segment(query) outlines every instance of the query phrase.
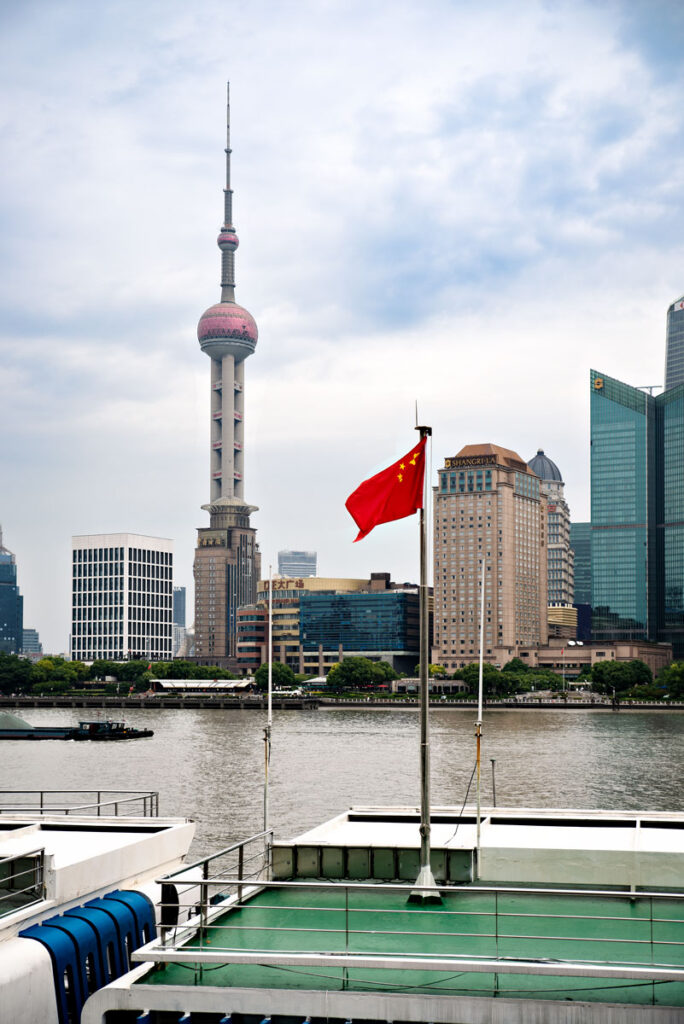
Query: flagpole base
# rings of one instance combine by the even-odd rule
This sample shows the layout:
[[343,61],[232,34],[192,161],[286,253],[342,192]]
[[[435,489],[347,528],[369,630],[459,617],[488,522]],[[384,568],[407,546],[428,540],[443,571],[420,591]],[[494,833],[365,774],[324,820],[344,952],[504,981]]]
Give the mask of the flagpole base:
[[438,889],[432,872],[430,866],[424,866],[421,869],[415,883],[417,888],[411,892],[408,898],[408,903],[423,905],[442,905],[442,897]]

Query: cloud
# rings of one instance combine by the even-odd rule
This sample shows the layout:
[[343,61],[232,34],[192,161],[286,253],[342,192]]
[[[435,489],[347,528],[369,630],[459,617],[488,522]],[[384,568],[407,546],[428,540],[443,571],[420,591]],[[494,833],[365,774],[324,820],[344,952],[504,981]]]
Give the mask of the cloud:
[[[404,577],[416,576],[412,523],[396,524],[354,546],[343,498],[358,482],[408,446],[415,398],[434,427],[434,465],[466,443],[490,439],[530,457],[542,445],[565,473],[568,502],[585,517],[588,509],[587,376],[591,365],[640,385],[662,379],[664,312],[682,290],[684,161],[681,48],[684,25],[675,5],[487,2],[311,2],[113,2],[97,6],[60,0],[3,9],[0,82],[10,100],[0,118],[4,160],[0,172],[0,328],[5,542],[17,552],[29,624],[40,628],[51,648],[65,648],[69,609],[68,548],[71,533],[126,529],[174,537],[179,582],[190,586],[194,528],[206,521],[209,365],[196,344],[196,319],[218,297],[219,255],[213,244],[222,219],[225,79],[231,78],[238,298],[257,318],[261,340],[247,366],[246,495],[262,508],[255,518],[266,559],[283,546],[318,548],[320,571],[343,575],[385,569]],[[42,568],[56,559],[50,582]]]

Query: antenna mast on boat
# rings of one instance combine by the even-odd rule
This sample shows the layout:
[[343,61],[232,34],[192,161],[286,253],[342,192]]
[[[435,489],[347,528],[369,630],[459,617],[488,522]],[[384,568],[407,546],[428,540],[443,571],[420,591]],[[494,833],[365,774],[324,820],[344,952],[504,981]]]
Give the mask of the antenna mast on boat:
[[[420,543],[420,591],[419,614],[420,644],[420,762],[421,794],[420,823],[421,846],[420,851],[420,869],[416,882],[417,888],[410,893],[409,903],[439,903],[441,900],[431,868],[430,857],[430,805],[429,710],[428,592],[427,577],[427,522],[426,511],[428,488],[427,474],[424,474],[423,507],[419,509]],[[432,427],[417,425],[421,440],[432,435]]]
[[485,584],[485,563],[483,551],[481,578],[480,623],[480,638],[478,689],[478,715],[476,725],[476,798],[477,804],[476,827],[476,878],[480,878],[480,841],[481,819],[481,740],[483,709],[483,654],[484,632]]

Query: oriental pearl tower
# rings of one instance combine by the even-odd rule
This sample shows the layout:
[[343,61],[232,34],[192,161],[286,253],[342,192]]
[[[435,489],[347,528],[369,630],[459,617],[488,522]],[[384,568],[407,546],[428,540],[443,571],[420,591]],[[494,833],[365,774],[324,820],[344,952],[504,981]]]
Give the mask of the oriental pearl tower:
[[221,254],[221,301],[207,309],[200,318],[197,333],[201,349],[211,359],[210,482],[210,502],[201,507],[210,513],[210,526],[199,528],[194,565],[195,589],[195,657],[236,669],[237,607],[256,602],[256,586],[260,573],[260,557],[255,530],[250,525],[250,515],[258,509],[244,500],[244,360],[254,352],[258,336],[257,326],[250,313],[235,302],[235,253],[239,245],[232,218],[230,123],[230,99],[228,87],[226,162],[226,184],[224,190],[224,220],[217,241]]

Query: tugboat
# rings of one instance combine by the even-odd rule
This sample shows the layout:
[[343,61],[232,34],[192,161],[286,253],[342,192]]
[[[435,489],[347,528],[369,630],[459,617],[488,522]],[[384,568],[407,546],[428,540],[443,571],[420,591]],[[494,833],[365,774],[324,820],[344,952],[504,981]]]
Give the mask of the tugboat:
[[15,715],[5,713],[0,715],[0,740],[46,740],[50,739],[73,740],[94,740],[113,741],[149,737],[154,735],[153,730],[132,728],[124,722],[115,722],[110,720],[82,721],[76,726],[34,726]]
[[99,720],[95,721],[80,721],[77,729],[72,729],[71,734],[68,738],[78,740],[95,740],[112,741],[128,739],[149,737],[155,735],[152,729],[139,729],[127,726],[125,722],[116,722],[109,720]]

